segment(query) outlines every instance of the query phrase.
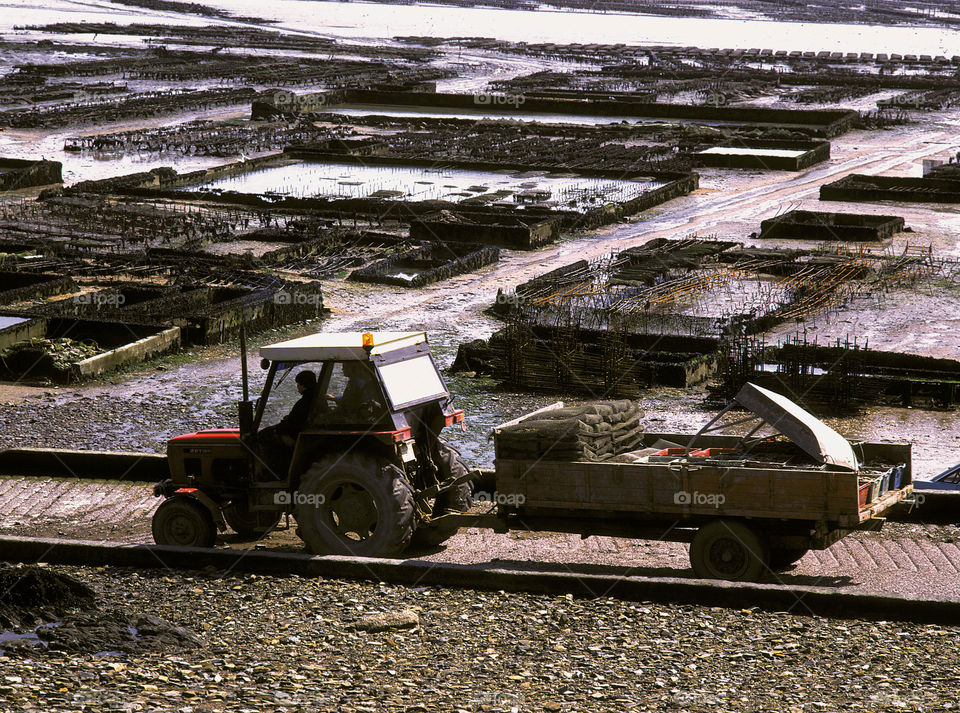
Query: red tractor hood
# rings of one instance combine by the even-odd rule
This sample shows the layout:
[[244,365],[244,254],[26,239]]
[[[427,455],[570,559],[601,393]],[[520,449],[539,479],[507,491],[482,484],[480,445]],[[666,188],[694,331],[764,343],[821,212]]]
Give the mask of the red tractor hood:
[[240,429],[210,429],[182,435],[169,439],[169,443],[180,443],[192,441],[227,440],[240,439]]

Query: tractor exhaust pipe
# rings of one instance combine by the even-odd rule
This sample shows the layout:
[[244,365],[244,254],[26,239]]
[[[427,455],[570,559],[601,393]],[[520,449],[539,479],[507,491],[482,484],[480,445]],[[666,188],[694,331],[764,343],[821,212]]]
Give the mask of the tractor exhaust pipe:
[[238,405],[238,422],[241,437],[244,441],[253,437],[253,406],[249,399],[249,389],[247,356],[245,323],[241,322],[240,329],[241,368],[242,384],[242,399]]
[[248,369],[245,322],[241,322],[240,329],[241,370],[242,378],[242,399],[245,403],[249,399]]

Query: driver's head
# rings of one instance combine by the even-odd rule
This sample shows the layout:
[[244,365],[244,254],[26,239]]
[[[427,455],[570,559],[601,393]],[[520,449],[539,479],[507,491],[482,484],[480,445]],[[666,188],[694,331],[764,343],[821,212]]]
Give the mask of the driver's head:
[[316,374],[311,370],[303,370],[296,374],[295,381],[299,393],[303,393],[315,387],[317,383]]

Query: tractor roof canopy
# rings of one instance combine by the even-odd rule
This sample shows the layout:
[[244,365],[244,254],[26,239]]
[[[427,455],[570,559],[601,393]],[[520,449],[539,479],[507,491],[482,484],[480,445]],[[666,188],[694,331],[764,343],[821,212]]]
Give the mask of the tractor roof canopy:
[[261,357],[273,361],[291,362],[369,360],[372,355],[385,354],[389,352],[427,342],[426,332],[371,332],[373,345],[369,350],[364,347],[363,338],[364,332],[345,332],[343,333],[319,333],[261,347],[260,352]]

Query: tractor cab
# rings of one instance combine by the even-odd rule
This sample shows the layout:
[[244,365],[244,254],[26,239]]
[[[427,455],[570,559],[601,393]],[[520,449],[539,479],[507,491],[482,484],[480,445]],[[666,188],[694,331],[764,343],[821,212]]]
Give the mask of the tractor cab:
[[[259,399],[240,401],[240,428],[199,432],[173,438],[167,443],[171,477],[157,486],[156,493],[167,498],[154,517],[154,536],[158,543],[211,546],[218,530],[229,526],[242,535],[251,536],[271,530],[285,512],[295,514],[301,535],[313,551],[380,555],[403,548],[418,527],[435,541],[445,537],[430,520],[447,512],[465,509],[469,504],[469,481],[457,453],[438,438],[443,428],[463,421],[463,412],[454,408],[423,331],[398,333],[318,333],[260,348],[266,379]],[[301,397],[287,417],[274,424],[263,424],[271,399],[295,380]],[[399,533],[390,538],[384,520],[400,518]],[[395,513],[399,501],[409,500],[409,516]]]

